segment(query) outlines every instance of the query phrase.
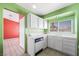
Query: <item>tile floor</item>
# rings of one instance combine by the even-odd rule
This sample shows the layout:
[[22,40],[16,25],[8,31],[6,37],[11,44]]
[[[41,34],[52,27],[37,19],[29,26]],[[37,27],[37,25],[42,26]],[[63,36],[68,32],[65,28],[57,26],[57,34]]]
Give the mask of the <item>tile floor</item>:
[[66,54],[64,54],[58,51],[48,48],[46,48],[46,49],[39,53],[37,56],[66,56]]
[[24,50],[19,46],[19,39],[17,38],[13,38],[11,39],[5,39],[3,45],[4,45],[3,49],[4,53],[4,56],[18,56],[24,54]]
[[[46,49],[42,51],[38,54],[36,55],[39,56],[67,56],[67,55],[57,51],[49,48],[46,48]],[[25,53],[26,54],[21,55],[24,56],[29,56],[29,55]]]
[[[4,56],[30,56],[26,53],[24,53],[24,50],[19,46],[19,42],[18,38],[14,38],[10,39],[4,40]],[[48,48],[45,49],[38,54],[36,55],[39,56],[66,56],[66,55],[55,50]]]

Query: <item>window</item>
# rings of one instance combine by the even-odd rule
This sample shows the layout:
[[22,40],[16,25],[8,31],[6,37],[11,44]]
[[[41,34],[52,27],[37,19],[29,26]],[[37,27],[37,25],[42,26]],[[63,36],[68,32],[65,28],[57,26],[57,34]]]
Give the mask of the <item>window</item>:
[[72,20],[65,20],[67,21],[57,22],[50,23],[50,32],[72,32],[73,27],[72,29],[73,25],[72,27]]
[[59,23],[59,32],[71,32],[71,20],[68,21],[60,22]]
[[58,22],[54,23],[51,23],[50,26],[50,31],[58,31]]

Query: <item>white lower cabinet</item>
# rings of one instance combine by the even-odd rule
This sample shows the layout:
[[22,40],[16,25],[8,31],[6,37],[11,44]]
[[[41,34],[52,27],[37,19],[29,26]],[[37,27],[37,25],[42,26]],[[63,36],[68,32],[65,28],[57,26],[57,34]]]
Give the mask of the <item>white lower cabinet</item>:
[[55,49],[62,52],[67,54],[70,55],[76,55],[77,53],[76,54],[77,49],[76,51],[77,48],[77,45],[76,38],[70,38],[64,37],[52,36],[48,36],[48,47],[51,48]]
[[48,46],[49,48],[53,48],[54,49],[55,44],[55,40],[52,36],[48,36]]
[[47,46],[47,35],[44,36],[44,41],[43,48],[45,49]]
[[33,38],[30,38],[28,35],[27,44],[27,53],[32,56],[36,55],[35,54],[35,42]]
[[[35,42],[35,39],[37,39],[41,37],[29,37],[29,36],[28,34],[27,41],[27,53],[32,56],[36,55],[34,54],[36,53],[42,49],[46,48],[47,46],[47,37],[46,36],[48,35],[44,36],[44,39],[41,38],[41,41],[37,42]],[[43,37],[43,36],[42,35],[42,37]]]
[[58,37],[52,36],[48,36],[48,47],[61,51],[62,49],[62,39]]
[[76,50],[77,46],[76,48],[77,43],[76,45],[76,39],[72,38],[64,38],[63,41],[63,52],[68,54],[71,55],[76,55]]
[[57,37],[55,40],[55,49],[61,51],[62,51],[62,38]]

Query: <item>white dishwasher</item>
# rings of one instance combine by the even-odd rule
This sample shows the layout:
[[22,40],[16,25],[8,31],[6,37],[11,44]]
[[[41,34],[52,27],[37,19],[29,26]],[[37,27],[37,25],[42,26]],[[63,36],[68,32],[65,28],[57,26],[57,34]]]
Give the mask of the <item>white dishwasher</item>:
[[36,38],[35,41],[35,53],[36,53],[42,49],[43,49],[44,42],[44,38],[42,37],[38,38]]

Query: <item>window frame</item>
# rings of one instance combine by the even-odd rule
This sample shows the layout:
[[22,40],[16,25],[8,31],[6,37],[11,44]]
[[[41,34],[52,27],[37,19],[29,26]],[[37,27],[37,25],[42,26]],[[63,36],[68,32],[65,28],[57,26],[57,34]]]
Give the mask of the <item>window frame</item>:
[[[58,23],[58,30],[56,31],[50,31],[50,24],[52,23],[49,23],[49,32],[58,33],[56,32],[63,33],[73,33],[73,28],[74,30],[73,25],[74,27],[73,20],[72,18],[68,20],[64,20],[61,22],[70,21],[71,21],[71,31],[70,32],[64,31],[65,32],[59,31],[59,25],[60,27],[59,23],[60,25],[60,21],[56,22]],[[55,22],[54,21],[54,23],[55,23]]]

